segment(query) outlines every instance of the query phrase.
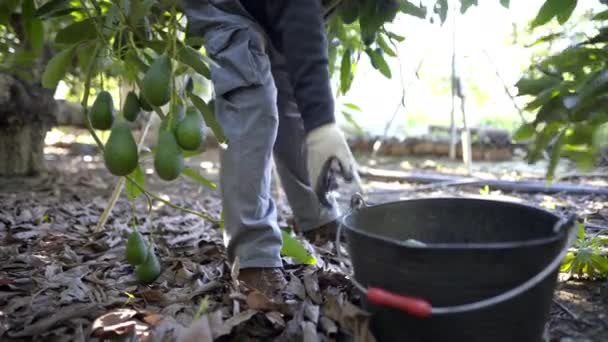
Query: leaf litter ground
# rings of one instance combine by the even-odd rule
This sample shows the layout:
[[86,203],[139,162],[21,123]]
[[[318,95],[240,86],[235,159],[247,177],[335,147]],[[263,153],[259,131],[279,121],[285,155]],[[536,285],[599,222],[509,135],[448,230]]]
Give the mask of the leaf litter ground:
[[[134,278],[134,270],[124,259],[125,243],[133,218],[133,209],[124,196],[118,202],[102,231],[96,233],[95,226],[106,205],[116,179],[108,175],[97,157],[48,153],[50,173],[37,178],[1,180],[0,188],[0,341],[102,341],[206,341],[374,341],[368,332],[369,315],[359,307],[360,297],[345,277],[351,271],[346,250],[342,259],[337,259],[332,242],[322,247],[305,244],[318,261],[318,265],[302,265],[289,258],[284,259],[289,282],[285,304],[273,305],[261,294],[249,291],[233,281],[233,270],[226,261],[221,232],[216,226],[191,214],[186,214],[154,201],[154,214],[147,220],[147,203],[140,198],[135,207],[137,225],[145,236],[153,235],[164,271],[154,284],[147,286],[138,285]],[[559,282],[547,327],[547,341],[608,341],[608,289],[605,281],[569,278]],[[201,187],[189,179],[173,183],[160,182],[154,175],[147,175],[147,187],[177,204],[196,210],[204,210],[218,218],[222,206],[216,191]],[[608,205],[606,198],[516,194],[501,194],[518,197],[553,210],[572,211],[602,227],[608,226]],[[367,183],[371,190],[400,189],[400,193],[376,193],[373,202],[391,201],[397,198],[447,194],[456,195],[480,194],[478,188],[445,188],[415,192],[410,191],[414,184]],[[217,178],[217,165],[210,150],[204,160],[190,160],[191,166],[203,168],[209,178]],[[277,194],[281,225],[286,225],[291,213],[283,197]],[[412,161],[409,166],[417,169],[438,168],[436,163]],[[382,168],[403,168],[403,163],[384,159]],[[345,186],[341,202],[346,206],[350,189]],[[485,172],[500,173],[499,168]]]

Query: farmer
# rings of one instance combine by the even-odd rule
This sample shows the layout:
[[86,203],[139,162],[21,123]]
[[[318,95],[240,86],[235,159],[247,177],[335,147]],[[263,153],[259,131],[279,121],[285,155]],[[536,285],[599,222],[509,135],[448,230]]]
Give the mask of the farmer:
[[306,237],[314,241],[318,238],[333,238],[339,214],[335,201],[327,193],[336,187],[336,174],[350,182],[356,177],[355,161],[341,132],[335,123],[333,98],[328,70],[327,41],[321,0],[183,0],[182,5],[188,20],[188,35],[203,37],[206,52],[218,64],[212,67],[212,77],[216,98],[216,115],[228,139],[228,148],[220,154],[220,180],[228,258],[231,263],[238,259],[240,269],[239,280],[274,299],[286,283],[282,270],[280,254],[282,239],[277,220],[277,209],[271,195],[271,168],[273,157],[298,228]]

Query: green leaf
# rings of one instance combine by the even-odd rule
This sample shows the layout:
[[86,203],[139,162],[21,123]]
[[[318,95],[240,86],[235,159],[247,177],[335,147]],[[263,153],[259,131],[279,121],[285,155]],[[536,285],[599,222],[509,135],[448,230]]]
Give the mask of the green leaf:
[[62,10],[69,6],[70,2],[70,0],[52,0],[48,2],[47,2],[36,10],[34,16],[39,17],[47,16],[53,12],[60,10]]
[[518,96],[525,95],[537,95],[543,91],[556,85],[561,81],[559,78],[553,77],[545,76],[537,79],[521,78],[515,85],[518,90]]
[[352,52],[351,48],[347,48],[344,52],[342,59],[340,73],[340,87],[342,94],[346,94],[350,88],[352,80],[352,65],[351,58]]
[[23,18],[29,19],[33,17],[35,12],[35,5],[33,0],[24,0],[22,3],[22,14]]
[[554,97],[542,105],[536,115],[535,123],[548,122],[552,122],[565,123],[569,121],[568,111],[563,102],[562,97]]
[[70,7],[68,8],[60,9],[49,13],[49,14],[42,16],[38,16],[37,18],[44,20],[54,18],[58,18],[64,16],[71,15],[75,13],[82,13],[82,15],[86,15],[87,11],[87,10],[81,7]]
[[573,262],[574,261],[576,256],[575,255],[573,252],[568,252],[565,257],[562,261],[560,268],[560,272],[566,272],[571,269]]
[[590,124],[579,123],[574,126],[566,135],[566,143],[569,145],[591,145],[593,141],[594,134],[598,128],[597,126],[589,125]]
[[598,275],[603,276],[608,276],[608,258],[597,254],[593,254],[591,257],[591,262],[593,266],[597,271]]
[[73,45],[59,52],[52,57],[47,64],[42,76],[42,84],[44,88],[50,89],[54,89],[57,85],[60,80],[64,77],[68,67],[73,57],[76,45]]
[[549,180],[554,180],[555,171],[556,169],[562,154],[562,147],[566,139],[566,135],[565,134],[566,130],[562,130],[556,142],[553,147],[551,154],[549,163],[546,174],[546,178]]
[[194,180],[200,184],[206,187],[213,188],[211,189],[216,189],[216,184],[213,182],[202,176],[193,169],[189,167],[186,167],[182,169],[182,174]]
[[546,89],[540,92],[533,101],[532,101],[525,106],[525,110],[531,111],[540,107],[548,103],[553,99],[561,94],[562,87],[559,83],[554,86]]
[[350,109],[357,111],[361,111],[361,108],[355,104],[351,103],[345,103],[344,106]]
[[391,76],[391,72],[390,68],[381,53],[377,50],[373,50],[368,48],[366,51],[371,60],[373,67],[378,70],[386,77],[390,79],[392,75]]
[[602,21],[603,20],[608,20],[608,10],[605,10],[601,12],[596,14],[592,17],[592,20]]
[[571,14],[573,10],[572,6],[576,7],[577,0],[547,0],[541,7],[531,25],[533,29],[534,28],[541,26],[547,23],[552,19],[557,16],[561,24],[561,20],[565,19],[567,20]]
[[417,6],[406,0],[402,0],[400,6],[400,11],[407,14],[423,19],[425,19],[427,14],[427,12],[426,7],[422,6]]
[[447,16],[449,6],[448,5],[448,1],[446,0],[437,0],[437,1],[434,8],[434,13],[438,15],[439,15],[442,24],[445,23]]
[[508,8],[509,8],[510,4],[510,0],[500,0],[500,3],[503,7]]
[[32,18],[26,21],[26,33],[27,39],[32,50],[39,52],[41,51],[44,45],[44,29],[42,21],[34,18]]
[[537,39],[537,40],[530,44],[526,45],[526,47],[533,47],[540,44],[547,43],[551,42],[558,38],[562,38],[564,36],[564,32],[555,32],[557,33],[553,33],[545,35]]
[[575,9],[577,5],[577,0],[561,0],[566,3],[567,3],[567,6],[565,7],[557,14],[558,22],[563,25],[564,23],[568,21]]
[[577,168],[584,171],[588,171],[592,169],[595,163],[594,158],[594,153],[587,148],[582,149],[578,148],[574,148],[573,146],[569,145],[565,145],[562,154],[565,157],[572,159],[576,164]]
[[294,238],[288,233],[281,229],[283,242],[281,252],[282,255],[294,258],[296,260],[301,263],[312,265],[316,264],[316,260],[307,250],[302,243]]
[[525,123],[517,129],[517,130],[513,135],[513,140],[519,142],[519,141],[523,141],[529,139],[533,137],[534,133],[536,133],[536,125],[532,123]]
[[470,7],[474,5],[478,5],[478,4],[477,0],[461,0],[461,13],[464,14]]
[[139,24],[140,20],[149,14],[151,9],[155,2],[154,0],[145,0],[143,1],[130,1],[130,12],[129,21],[133,24]]
[[382,36],[383,35],[378,35],[377,42],[381,49],[388,55],[392,57],[397,57],[397,55],[395,51],[389,46]]
[[180,50],[179,48],[178,57],[179,61],[189,66],[198,73],[202,75],[207,79],[211,79],[210,71],[207,65],[203,60],[203,55],[199,52],[188,46],[183,46]]
[[365,131],[357,122],[348,111],[342,111],[342,113],[347,122],[353,126],[357,131],[359,134],[363,134]]
[[217,120],[211,105],[209,105],[202,99],[193,93],[189,93],[189,96],[193,105],[202,113],[205,123],[212,131],[216,138],[220,143],[224,143],[228,142],[227,138],[224,133],[223,130]]
[[336,63],[337,55],[338,50],[336,46],[332,44],[330,44],[328,48],[328,62],[329,72],[332,77],[334,75]]
[[147,41],[141,41],[142,45],[153,50],[154,52],[158,54],[162,54],[166,51],[167,47],[167,42],[163,40],[149,40]]
[[586,235],[586,233],[585,228],[583,224],[579,222],[577,225],[578,226],[577,233],[577,237],[580,242],[584,242]]
[[541,157],[542,153],[558,132],[561,126],[559,123],[548,123],[536,136],[536,138],[532,146],[532,150],[528,156],[528,162],[532,163],[537,161]]
[[149,65],[148,65],[141,60],[134,50],[129,50],[126,55],[125,59],[125,63],[129,64],[131,66],[135,67],[138,71],[142,73],[146,73],[149,67]]
[[586,102],[591,100],[601,94],[608,92],[608,71],[603,70],[596,73],[590,75],[580,86],[578,90],[579,95],[577,101],[574,111],[578,111],[582,107],[586,105]]
[[132,201],[138,198],[142,194],[142,190],[140,188],[145,188],[145,175],[140,165],[138,165],[136,169],[130,174],[130,178],[132,178],[135,184],[139,185],[140,189],[135,185],[134,185],[132,181],[126,178],[125,189],[128,198]]
[[405,40],[405,37],[389,31],[390,32],[386,32],[387,36],[391,39],[393,39],[399,42],[401,42]]
[[60,44],[73,44],[84,41],[91,40],[97,38],[97,33],[94,22],[94,18],[88,18],[81,21],[75,22],[59,31],[55,38],[55,43]]

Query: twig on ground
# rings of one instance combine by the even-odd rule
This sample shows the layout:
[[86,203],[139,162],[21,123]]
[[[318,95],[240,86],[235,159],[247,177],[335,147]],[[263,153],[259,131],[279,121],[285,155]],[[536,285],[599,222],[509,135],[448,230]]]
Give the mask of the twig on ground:
[[578,315],[573,312],[562,303],[556,299],[553,299],[553,302],[557,305],[565,312],[575,320],[578,321],[580,320]]

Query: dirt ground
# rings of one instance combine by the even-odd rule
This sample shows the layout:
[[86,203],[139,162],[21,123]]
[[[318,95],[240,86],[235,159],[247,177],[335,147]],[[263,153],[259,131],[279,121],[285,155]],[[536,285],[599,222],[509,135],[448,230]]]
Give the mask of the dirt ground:
[[[0,341],[99,341],[107,339],[121,341],[192,341],[187,337],[197,336],[200,341],[207,334],[220,341],[373,341],[368,332],[369,316],[359,307],[359,296],[346,277],[351,271],[347,253],[341,260],[336,256],[332,243],[318,247],[306,244],[318,261],[317,265],[301,265],[290,258],[284,259],[289,280],[287,301],[278,308],[238,286],[231,279],[231,269],[225,258],[221,232],[215,224],[154,201],[154,214],[148,219],[146,202],[142,197],[135,202],[135,219],[143,234],[153,234],[164,272],[154,284],[145,287],[134,282],[133,268],[124,261],[124,241],[133,220],[133,209],[123,194],[101,231],[96,231],[96,225],[107,203],[116,180],[105,171],[97,155],[71,154],[67,149],[47,148],[49,173],[34,179],[0,179]],[[608,283],[604,280],[580,279],[561,275],[546,328],[546,341],[608,341]],[[423,196],[450,195],[466,196],[470,195],[511,196],[552,210],[577,213],[600,232],[608,226],[608,200],[597,196],[583,196],[507,193],[476,187],[450,187],[416,191],[416,184],[365,181],[370,201],[376,203]],[[152,191],[175,204],[219,218],[221,205],[217,190],[205,188],[189,179],[166,183],[149,174],[145,185]],[[362,164],[376,168],[448,172],[459,173],[458,164],[444,161],[377,159],[361,157]],[[542,175],[542,166],[532,167],[518,161],[498,164],[475,164],[475,173],[505,178],[512,177],[537,178]],[[212,180],[217,180],[217,151],[208,151],[200,158],[189,159],[188,164]],[[291,213],[284,196],[277,192],[281,226],[285,226]],[[573,181],[605,186],[608,177],[577,177]],[[347,207],[353,188],[345,185],[340,191],[340,203]],[[207,314],[197,319],[202,300]],[[148,160],[146,173],[150,173],[151,164]]]

